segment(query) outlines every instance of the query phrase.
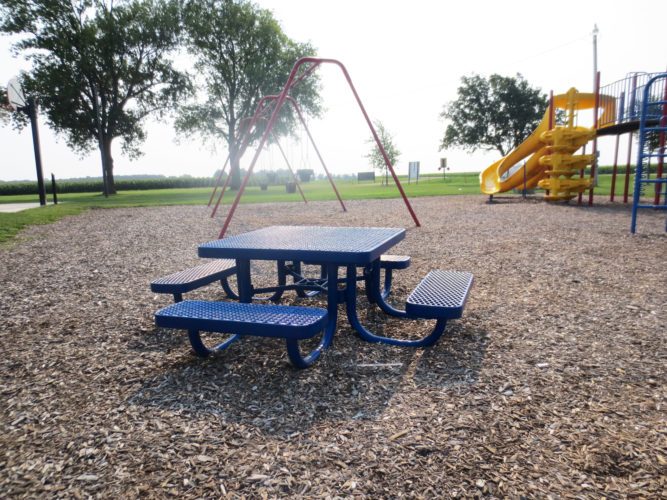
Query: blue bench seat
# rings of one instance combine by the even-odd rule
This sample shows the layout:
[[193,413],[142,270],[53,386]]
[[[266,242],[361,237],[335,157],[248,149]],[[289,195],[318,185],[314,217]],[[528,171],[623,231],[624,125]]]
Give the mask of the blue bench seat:
[[[322,343],[305,358],[300,354],[297,341],[314,337],[319,332],[325,329],[328,323],[328,314],[325,309],[264,304],[188,300],[175,303],[155,313],[156,326],[188,330],[190,342],[195,352],[204,358],[213,352],[223,350],[241,336],[250,335],[286,339],[289,359],[294,365],[300,368],[306,367],[319,356],[320,352],[330,344],[333,331],[325,333]],[[228,333],[232,336],[216,347],[206,347],[201,339],[200,331],[224,333]]]
[[473,283],[473,275],[467,272],[434,270],[428,274],[406,300],[406,314],[410,317],[429,319],[455,319],[461,317],[466,300]]
[[405,269],[409,267],[411,262],[411,257],[403,255],[395,255],[388,254],[380,256],[380,267],[388,270],[399,269]]
[[173,294],[175,303],[183,300],[182,294],[204,286],[219,280],[226,292],[228,288],[226,278],[236,274],[236,264],[234,259],[216,259],[194,267],[174,273],[151,282],[151,290],[155,293],[169,293]]
[[[467,272],[434,270],[430,272],[409,296],[407,300],[403,311],[393,308],[383,300],[377,300],[377,304],[384,312],[397,317],[417,319],[436,319],[437,321],[432,331],[424,337],[414,340],[378,336],[369,331],[362,326],[355,313],[351,323],[363,339],[372,342],[381,342],[393,345],[416,347],[423,347],[433,345],[441,336],[444,332],[448,319],[460,318],[474,280],[473,275]],[[348,310],[348,316],[353,311]]]

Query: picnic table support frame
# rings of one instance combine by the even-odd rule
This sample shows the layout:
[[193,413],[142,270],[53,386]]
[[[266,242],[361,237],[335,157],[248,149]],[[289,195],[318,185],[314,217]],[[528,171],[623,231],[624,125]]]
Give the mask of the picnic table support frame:
[[[379,336],[375,335],[364,327],[361,323],[358,317],[356,303],[356,268],[354,265],[347,266],[347,291],[346,310],[350,324],[356,331],[363,340],[370,342],[380,342],[391,345],[415,347],[424,347],[433,345],[442,335],[446,327],[447,322],[447,318],[438,318],[435,326],[431,333],[418,340],[405,340]],[[404,318],[410,318],[404,311],[400,311],[393,308],[384,302],[376,291],[379,296],[378,304],[383,303],[393,310],[392,315]],[[377,262],[373,264],[373,273],[377,275],[377,279],[379,279],[379,267]]]

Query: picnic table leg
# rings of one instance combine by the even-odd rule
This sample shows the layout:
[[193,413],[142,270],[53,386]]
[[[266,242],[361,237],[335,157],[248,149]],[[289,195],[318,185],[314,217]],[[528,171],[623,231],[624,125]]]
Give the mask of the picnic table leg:
[[227,277],[225,277],[221,279],[221,285],[225,294],[230,298],[234,300],[239,300],[239,297],[237,293],[232,290],[228,282]]
[[[380,291],[381,281],[381,272],[379,258],[371,266],[369,271],[370,277],[366,279],[366,288],[370,303],[375,303],[387,314],[397,317],[408,317],[405,311],[396,309],[387,303],[385,299],[389,294],[384,292],[388,290],[386,284],[384,290]],[[391,280],[390,276],[385,278]],[[388,272],[392,270],[388,269],[385,271]]]
[[212,353],[217,351],[221,351],[227,348],[233,341],[240,339],[241,335],[239,334],[233,334],[223,342],[212,348],[208,348],[202,341],[198,330],[189,330],[188,335],[191,346],[198,356],[202,357],[206,357]]
[[250,261],[246,259],[236,259],[237,275],[238,291],[239,301],[248,303],[252,301],[252,295],[253,295],[250,271]]
[[[328,323],[324,331],[320,344],[312,351],[304,357],[301,353],[296,339],[286,339],[287,350],[290,361],[296,368],[305,368],[318,358],[323,350],[329,347],[333,339],[337,323],[337,317],[338,305],[337,294],[330,290],[327,295]],[[338,266],[333,264],[327,264],[326,271],[329,276],[337,276],[338,270]]]
[[[446,326],[447,320],[442,318],[438,319],[432,332],[421,339],[415,340],[405,340],[386,337],[378,336],[367,330],[360,322],[357,314],[356,293],[356,270],[355,266],[347,266],[347,292],[346,310],[350,324],[357,332],[362,339],[371,342],[380,342],[392,345],[415,347],[423,347],[433,345],[440,338],[444,331]],[[373,288],[379,296],[379,286],[378,281],[374,280]],[[407,317],[404,311],[395,310],[385,303],[386,307],[390,308],[403,316],[400,317]],[[378,304],[385,302],[380,298]],[[379,271],[375,277],[379,280]]]

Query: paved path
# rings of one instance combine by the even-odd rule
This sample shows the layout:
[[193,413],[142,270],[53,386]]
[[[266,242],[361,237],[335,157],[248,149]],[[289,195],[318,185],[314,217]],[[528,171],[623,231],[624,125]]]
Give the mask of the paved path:
[[33,208],[39,207],[41,205],[37,202],[33,203],[10,203],[0,204],[0,212],[8,213],[11,212],[16,212]]

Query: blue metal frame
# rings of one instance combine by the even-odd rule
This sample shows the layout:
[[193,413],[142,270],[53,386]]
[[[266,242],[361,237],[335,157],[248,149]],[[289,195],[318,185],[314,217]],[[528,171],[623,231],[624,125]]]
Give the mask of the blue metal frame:
[[[405,238],[405,230],[401,228],[360,228],[304,226],[273,226],[210,242],[199,246],[199,256],[217,258],[224,257],[236,259],[238,291],[238,300],[245,303],[251,302],[256,294],[273,292],[272,299],[277,300],[285,290],[296,290],[299,295],[306,296],[322,292],[327,294],[328,321],[319,345],[307,355],[301,355],[297,338],[286,338],[288,355],[295,366],[302,368],[311,364],[331,344],[337,325],[338,304],[346,300],[356,302],[356,281],[369,279],[365,275],[357,276],[356,267],[371,267],[378,270],[376,284],[373,280],[373,286],[379,288],[379,265],[381,254]],[[278,285],[274,287],[255,288],[252,284],[250,260],[275,260],[278,264]],[[314,262],[322,266],[320,278],[305,279],[301,273],[301,262]],[[345,280],[337,278],[339,267],[348,265],[353,277],[348,276]],[[292,276],[294,283],[287,285],[287,276]],[[335,285],[330,278],[336,276]]]
[[[636,232],[637,208],[667,209],[667,189],[662,194],[663,204],[640,204],[640,198],[646,185],[655,185],[659,189],[663,186],[667,187],[667,177],[652,179],[648,179],[648,172],[644,170],[645,163],[649,164],[651,158],[660,157],[664,159],[667,155],[664,150],[657,153],[652,153],[648,150],[647,133],[652,131],[667,133],[667,117],[662,113],[667,102],[661,98],[657,99],[651,94],[652,88],[658,80],[664,80],[663,87],[659,90],[664,95],[664,85],[667,85],[667,72],[653,77],[644,86],[640,120],[638,156],[635,171],[631,228],[631,234]],[[649,120],[657,120],[657,126],[649,125]],[[667,232],[667,220],[665,230]]]
[[[203,244],[199,248],[200,257],[234,258],[236,262],[239,301],[250,304],[257,293],[273,293],[272,297],[279,297],[286,290],[295,290],[302,296],[326,292],[328,320],[320,343],[310,354],[302,355],[298,346],[299,335],[285,335],[289,358],[296,367],[307,367],[330,345],[337,327],[338,303],[345,302],[347,315],[351,325],[363,340],[402,346],[418,347],[433,345],[443,333],[448,319],[460,317],[472,280],[470,274],[470,283],[461,295],[461,303],[453,306],[440,304],[432,306],[421,301],[405,304],[410,310],[397,310],[385,301],[391,283],[391,264],[387,264],[384,287],[381,278],[381,257],[384,252],[405,238],[405,230],[393,228],[357,228],[294,226],[275,226]],[[365,280],[367,297],[385,312],[396,317],[409,319],[430,318],[437,320],[432,331],[420,340],[406,340],[377,336],[365,328],[359,320],[357,312],[357,283]],[[250,260],[275,260],[278,264],[278,286],[258,288],[253,287]],[[304,278],[301,271],[301,262],[314,263],[321,266],[320,278]],[[429,292],[440,294],[440,289],[426,285]],[[345,278],[337,278],[341,267],[345,268]],[[393,265],[397,268],[407,267],[409,261]],[[292,276],[293,284],[287,284],[287,276]],[[448,276],[455,272],[437,271]],[[433,275],[436,282],[441,275]],[[358,268],[364,268],[360,275]]]

